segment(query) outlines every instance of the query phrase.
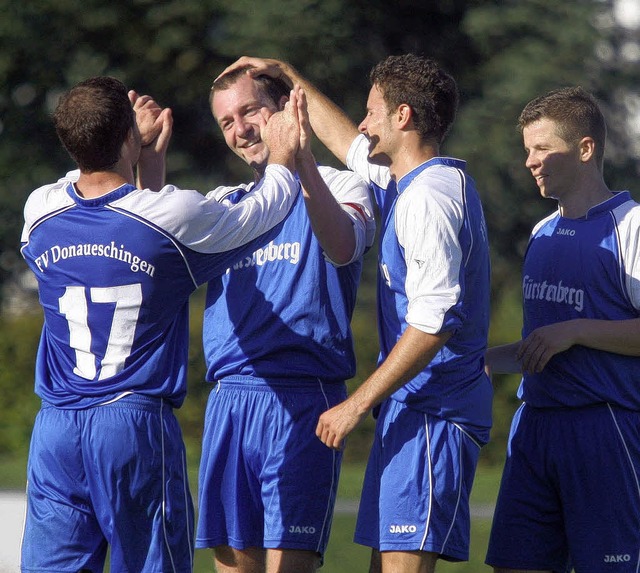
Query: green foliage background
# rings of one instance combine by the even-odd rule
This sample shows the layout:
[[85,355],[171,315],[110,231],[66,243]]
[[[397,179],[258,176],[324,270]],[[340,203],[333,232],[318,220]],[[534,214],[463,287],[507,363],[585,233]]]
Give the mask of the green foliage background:
[[[251,177],[247,169],[225,146],[208,111],[208,93],[213,77],[242,53],[287,59],[332,97],[358,122],[363,115],[370,67],[385,55],[410,51],[431,55],[449,69],[458,80],[462,96],[459,116],[443,152],[466,159],[482,195],[489,227],[493,264],[493,302],[491,344],[518,339],[521,322],[519,292],[520,262],[532,224],[554,207],[539,198],[535,185],[525,169],[521,141],[514,127],[520,109],[529,99],[549,89],[577,83],[594,92],[602,102],[610,128],[606,175],[613,188],[632,188],[638,174],[637,148],[628,115],[640,78],[637,31],[612,17],[615,0],[434,0],[429,2],[373,0],[167,0],[160,2],[149,0],[0,0],[0,197],[0,282],[5,302],[0,320],[0,457],[24,453],[38,402],[33,393],[33,369],[41,319],[37,309],[16,314],[7,293],[26,289],[22,280],[25,267],[18,252],[24,201],[31,190],[58,177],[71,166],[52,129],[49,116],[61,92],[85,77],[104,74],[116,76],[139,92],[152,94],[161,104],[172,107],[175,120],[167,180],[182,186],[204,190]],[[207,393],[200,336],[203,292],[197,292],[193,299],[188,401],[179,413],[194,464],[199,454],[202,417]],[[359,375],[349,383],[353,389],[375,366],[377,347],[375,320],[375,251],[367,259],[354,325]],[[499,464],[510,418],[516,404],[517,377],[495,378],[494,439],[483,455],[484,464]],[[371,435],[370,419],[351,438],[346,454],[348,461],[364,459]],[[319,161],[338,165],[320,146],[315,146]]]

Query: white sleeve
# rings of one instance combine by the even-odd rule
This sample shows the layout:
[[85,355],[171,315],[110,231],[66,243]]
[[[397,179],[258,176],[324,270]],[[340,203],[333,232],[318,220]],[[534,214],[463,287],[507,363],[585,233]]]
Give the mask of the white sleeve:
[[248,192],[254,184],[252,183],[249,184],[244,183],[234,186],[219,186],[212,190],[207,193],[205,197],[214,199],[220,202],[224,201],[229,195],[237,191]]
[[461,292],[459,277],[462,260],[462,253],[458,238],[463,216],[462,204],[446,194],[446,190],[414,183],[399,197],[396,207],[395,221],[396,231],[399,242],[404,249],[407,272],[405,287],[408,300],[407,323],[423,332],[435,334],[440,331],[447,311],[457,303]]
[[[614,212],[616,217],[620,217],[618,225],[620,238],[620,247],[625,270],[625,284],[634,308],[640,311],[640,205],[629,202],[632,205],[631,209],[627,202]],[[624,214],[620,213],[621,208],[625,210]]]
[[357,173],[366,181],[374,183],[383,189],[386,189],[392,179],[388,167],[378,166],[373,164],[368,161],[369,147],[369,141],[363,134],[359,134],[353,141],[347,153],[346,163],[348,168]]
[[325,166],[318,166],[319,172],[333,196],[352,221],[356,241],[356,245],[353,256],[346,264],[348,264],[361,257],[368,248],[372,246],[375,236],[375,222],[369,189],[365,181],[357,174],[351,171],[339,170]]
[[280,165],[268,165],[264,176],[254,192],[236,204],[220,202],[212,196],[206,197],[198,192],[181,190],[168,185],[157,193],[146,190],[130,194],[112,204],[134,212],[165,229],[186,246],[200,253],[218,253],[234,249],[258,237],[282,221],[291,209],[299,191],[299,182],[288,169]]

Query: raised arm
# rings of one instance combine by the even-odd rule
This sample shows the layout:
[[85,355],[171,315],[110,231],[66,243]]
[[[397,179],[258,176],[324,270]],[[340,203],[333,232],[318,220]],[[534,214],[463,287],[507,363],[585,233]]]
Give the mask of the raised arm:
[[318,89],[308,80],[302,76],[289,64],[276,60],[243,56],[222,72],[219,77],[238,67],[249,65],[254,67],[248,73],[255,76],[263,74],[282,79],[292,88],[296,83],[303,89],[306,95],[310,120],[313,130],[320,140],[342,163],[346,164],[347,153],[351,144],[359,132],[356,124],[348,117],[344,111]]
[[142,189],[147,188],[158,192],[165,184],[166,164],[166,152],[171,138],[173,121],[171,108],[162,108],[148,95],[139,96],[135,91],[131,90],[128,95],[136,115],[136,121],[141,138],[141,150],[137,168],[137,186]]
[[303,195],[313,232],[327,256],[336,264],[340,265],[349,263],[355,258],[362,255],[367,245],[367,229],[373,225],[373,217],[368,195],[368,188],[363,180],[354,174],[343,173],[345,181],[342,188],[341,199],[347,202],[348,213],[335,197],[329,185],[340,186],[342,182],[325,180],[320,173],[311,149],[312,132],[310,124],[305,93],[299,86],[295,86],[292,96],[292,103],[298,107],[298,115],[300,126],[300,147],[296,159],[296,164],[303,191]]

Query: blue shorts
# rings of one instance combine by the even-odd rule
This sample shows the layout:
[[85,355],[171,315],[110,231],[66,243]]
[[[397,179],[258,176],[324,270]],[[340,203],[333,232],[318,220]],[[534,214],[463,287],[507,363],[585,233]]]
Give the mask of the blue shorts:
[[199,481],[199,511],[196,548],[227,545],[237,549],[252,547],[309,550],[323,554],[328,541],[337,491],[342,454],[328,448],[315,436],[319,415],[346,398],[344,383],[324,384],[317,380],[296,384],[255,379],[238,381],[226,378],[215,387],[209,397],[206,413]]
[[383,403],[377,421],[374,440],[365,475],[355,535],[355,542],[383,551],[421,551],[438,553],[444,560],[457,561],[468,560],[470,529],[469,497],[481,446],[472,436],[457,425],[409,407],[390,398]]
[[49,571],[76,573],[80,570],[102,571],[109,544],[111,571],[144,573],[187,572],[192,571],[194,513],[187,480],[185,451],[180,428],[171,408],[161,400],[131,395],[110,404],[80,410],[58,409],[44,403],[35,420],[28,461],[27,510],[22,549],[21,569],[24,573]]
[[523,404],[514,417],[508,445],[507,457],[497,504],[487,556],[487,563],[498,567],[520,569],[570,571],[570,562],[577,572],[637,572],[640,566],[640,413],[603,404],[590,407],[570,409],[537,409]]

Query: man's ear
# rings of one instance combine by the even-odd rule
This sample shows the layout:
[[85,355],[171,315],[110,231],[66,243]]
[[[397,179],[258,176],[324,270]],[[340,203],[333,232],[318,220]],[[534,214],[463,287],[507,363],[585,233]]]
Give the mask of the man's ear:
[[282,95],[284,96],[281,96],[278,102],[278,111],[283,111],[286,104],[289,100],[289,98],[290,97]]
[[595,157],[596,149],[595,150],[596,145],[594,139],[588,136],[582,138],[578,144],[580,158],[583,163],[587,163],[587,162]]
[[403,129],[406,128],[412,120],[413,115],[413,111],[411,107],[407,104],[400,104],[397,109],[395,114],[399,129]]

